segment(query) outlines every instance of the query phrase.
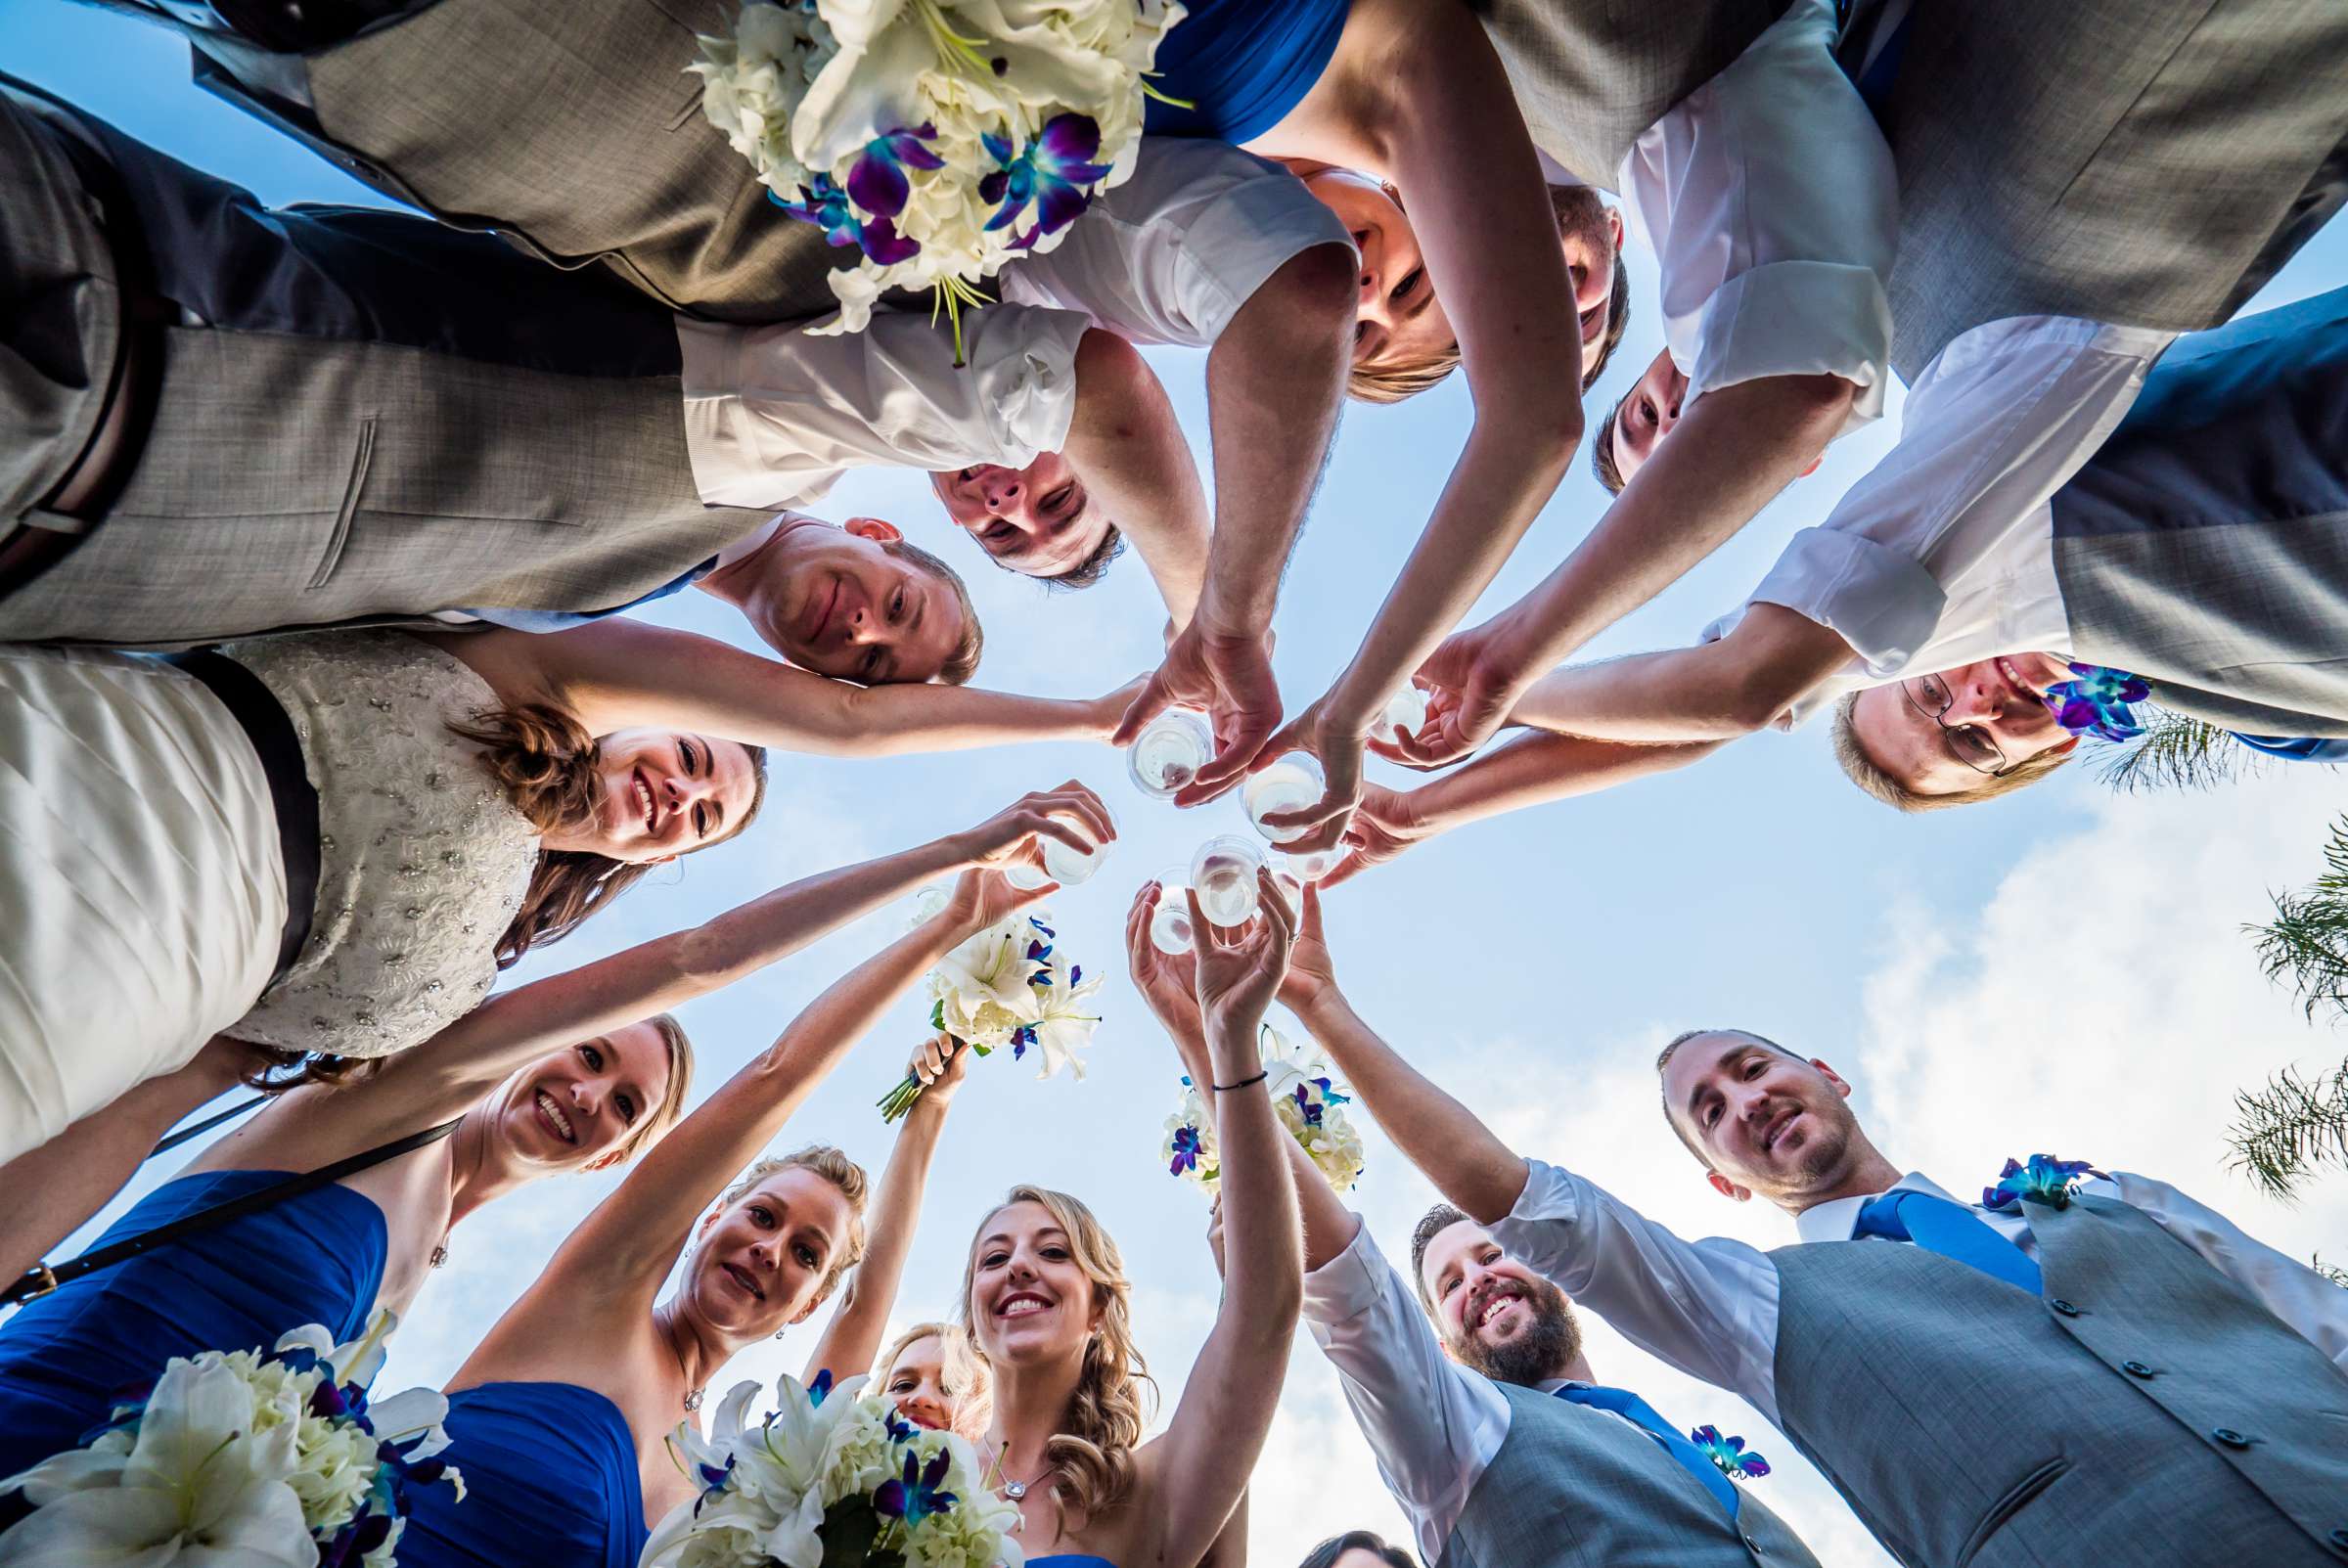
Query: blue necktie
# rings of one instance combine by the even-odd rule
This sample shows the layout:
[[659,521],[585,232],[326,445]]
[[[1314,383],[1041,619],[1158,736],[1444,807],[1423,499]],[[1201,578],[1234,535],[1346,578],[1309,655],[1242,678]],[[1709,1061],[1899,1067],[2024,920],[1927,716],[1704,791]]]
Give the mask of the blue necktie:
[[1902,1190],[1881,1194],[1864,1204],[1853,1230],[1853,1239],[1872,1235],[1912,1242],[1932,1252],[1969,1266],[2038,1297],[2043,1291],[2043,1277],[2037,1263],[1964,1205],[1923,1191]]
[[1571,1403],[1619,1414],[1638,1424],[1712,1494],[1733,1520],[1738,1515],[1740,1500],[1737,1489],[1713,1461],[1678,1431],[1667,1424],[1648,1403],[1631,1392],[1617,1388],[1567,1382],[1556,1391],[1557,1396]]

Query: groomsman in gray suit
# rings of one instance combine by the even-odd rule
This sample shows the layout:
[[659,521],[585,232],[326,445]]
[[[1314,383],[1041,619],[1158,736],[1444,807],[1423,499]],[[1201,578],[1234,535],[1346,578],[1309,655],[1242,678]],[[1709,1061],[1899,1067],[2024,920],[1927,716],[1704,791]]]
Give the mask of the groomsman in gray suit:
[[[1811,1568],[1817,1559],[1748,1485],[1769,1473],[1765,1457],[1715,1427],[1675,1427],[1634,1392],[1597,1382],[1571,1304],[1520,1239],[1504,1240],[1460,1208],[1439,1204],[1416,1227],[1409,1282],[1299,1150],[1296,1181],[1306,1231],[1305,1322],[1338,1373],[1347,1399],[1427,1563],[1452,1568]],[[1319,895],[1306,888],[1302,925],[1281,994],[1402,1147],[1459,1203],[1506,1214],[1541,1169],[1509,1150],[1479,1120],[1408,1065],[1356,1014],[1338,988],[1323,934]],[[1197,1009],[1173,964],[1150,947],[1144,912],[1128,930],[1135,981],[1193,1064],[1203,1058]]]
[[1850,1086],[1827,1065],[1742,1030],[1693,1030],[1671,1042],[1658,1061],[1665,1117],[1725,1197],[1767,1199],[1795,1219],[1799,1240],[1767,1252],[1719,1238],[1688,1243],[1575,1174],[1537,1164],[1514,1212],[1492,1227],[1504,1245],[1517,1243],[1529,1203],[1547,1215],[1534,1255],[1576,1299],[1659,1358],[1750,1400],[1814,1461],[1889,1549],[1912,1568],[2004,1568],[2057,1563],[2200,1568],[2218,1562],[2279,1567],[2348,1562],[2348,1293],[2161,1181],[2040,1157],[1979,1174],[1981,1202],[1967,1202],[1879,1153],[1849,1106]]
[[485,237],[388,211],[262,207],[248,192],[191,169],[43,95],[0,91],[0,209],[14,371],[0,381],[12,431],[0,537],[0,637],[161,646],[287,628],[425,617],[552,631],[693,584],[736,605],[776,650],[819,673],[866,682],[968,680],[978,654],[979,626],[958,576],[876,518],[834,528],[785,509],[819,495],[849,466],[1026,462],[1049,443],[1107,492],[1140,448],[1151,484],[1171,453],[1189,462],[1161,390],[1123,341],[1063,311],[986,311],[971,321],[967,366],[924,320],[891,317],[853,338],[689,323],[600,273],[556,272]]

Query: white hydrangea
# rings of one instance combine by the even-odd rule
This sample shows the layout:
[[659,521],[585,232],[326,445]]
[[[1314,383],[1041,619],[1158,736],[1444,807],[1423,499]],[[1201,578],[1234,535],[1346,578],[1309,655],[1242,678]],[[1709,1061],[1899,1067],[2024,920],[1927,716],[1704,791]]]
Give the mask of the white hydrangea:
[[[1276,1115],[1335,1191],[1344,1192],[1355,1187],[1366,1165],[1364,1145],[1345,1109],[1352,1097],[1330,1063],[1307,1044],[1293,1045],[1274,1027],[1265,1024],[1259,1033],[1259,1051]],[[1187,1081],[1182,1100],[1165,1122],[1160,1157],[1172,1170],[1177,1154],[1177,1139],[1186,1128],[1197,1139],[1197,1159],[1178,1173],[1212,1195],[1220,1188],[1220,1148],[1204,1095]],[[1318,1126],[1307,1112],[1318,1111]]]

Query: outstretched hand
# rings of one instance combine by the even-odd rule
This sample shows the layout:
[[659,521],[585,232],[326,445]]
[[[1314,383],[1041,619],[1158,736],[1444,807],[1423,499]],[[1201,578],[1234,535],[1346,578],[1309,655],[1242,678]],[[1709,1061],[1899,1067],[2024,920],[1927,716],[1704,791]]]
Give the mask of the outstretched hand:
[[1256,1032],[1287,972],[1296,920],[1269,869],[1258,869],[1258,912],[1243,927],[1228,928],[1213,925],[1199,906],[1195,888],[1188,891],[1196,935],[1196,995],[1199,1012],[1210,1038],[1242,1043],[1252,1056]]
[[1188,807],[1216,797],[1239,781],[1278,726],[1284,709],[1270,664],[1270,634],[1209,633],[1196,616],[1169,646],[1164,661],[1126,711],[1111,740],[1118,747],[1129,745],[1155,715],[1171,706],[1188,706],[1207,712],[1217,750],[1190,784],[1173,798],[1178,806]]
[[1415,679],[1428,691],[1428,715],[1415,737],[1390,733],[1371,742],[1378,754],[1412,768],[1430,769],[1463,759],[1484,744],[1502,727],[1533,672],[1520,667],[1509,645],[1509,628],[1499,619],[1447,638],[1422,665]]
[[1267,768],[1291,751],[1309,752],[1320,761],[1326,783],[1320,801],[1295,810],[1269,814],[1263,819],[1266,827],[1283,834],[1278,847],[1293,855],[1333,848],[1340,842],[1363,789],[1362,767],[1367,729],[1338,719],[1332,710],[1330,695],[1324,694],[1262,749],[1255,766]]
[[941,1109],[947,1104],[967,1074],[969,1061],[975,1053],[942,1030],[916,1049],[908,1064],[908,1075],[918,1080],[924,1091],[920,1103],[932,1104]]
[[1174,1044],[1192,1083],[1203,1085],[1210,1080],[1204,1026],[1196,994],[1197,968],[1195,954],[1168,955],[1159,951],[1151,940],[1151,925],[1164,894],[1162,885],[1153,879],[1138,890],[1127,918],[1126,941],[1131,979]]
[[1058,889],[1058,884],[1049,881],[1032,888],[1015,888],[1000,872],[974,867],[958,876],[947,904],[937,918],[958,934],[957,941],[989,928],[1019,910],[1028,907]]
[[1089,853],[1099,844],[1114,838],[1117,832],[1104,803],[1091,788],[1072,779],[1056,789],[1032,792],[961,835],[959,846],[968,865],[981,870],[1000,871],[1016,866],[1041,869],[1041,839],[1051,837],[1081,853]]
[[1282,1004],[1301,1016],[1338,993],[1332,958],[1325,938],[1322,903],[1318,886],[1308,884],[1302,889],[1300,918],[1290,949],[1287,970],[1277,993]]
[[1339,884],[1365,871],[1393,859],[1413,845],[1441,831],[1441,828],[1426,820],[1413,798],[1417,791],[1395,791],[1375,784],[1367,787],[1343,839],[1350,852],[1321,879],[1318,885],[1324,889]]

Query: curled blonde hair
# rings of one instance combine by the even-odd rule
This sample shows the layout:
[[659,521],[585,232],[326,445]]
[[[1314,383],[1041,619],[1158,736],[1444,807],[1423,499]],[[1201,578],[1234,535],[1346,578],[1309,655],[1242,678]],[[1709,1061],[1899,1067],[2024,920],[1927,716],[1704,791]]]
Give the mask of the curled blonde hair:
[[809,1306],[818,1305],[830,1296],[847,1271],[862,1259],[866,1246],[865,1212],[870,1181],[863,1167],[835,1145],[811,1144],[780,1157],[764,1157],[754,1162],[720,1194],[716,1207],[722,1213],[767,1179],[786,1170],[804,1167],[835,1186],[850,1205],[851,1219],[847,1240],[833,1262]]
[[[1082,1522],[1112,1509],[1126,1499],[1138,1474],[1134,1454],[1146,1427],[1142,1387],[1155,1388],[1133,1337],[1130,1320],[1131,1288],[1117,1245],[1087,1205],[1065,1192],[1023,1184],[1014,1187],[974,1232],[966,1267],[959,1311],[967,1331],[971,1320],[978,1239],[995,1216],[1022,1201],[1044,1207],[1066,1236],[1076,1264],[1092,1284],[1100,1322],[1086,1343],[1079,1380],[1057,1432],[1047,1445],[1047,1456],[1054,1468],[1051,1495],[1061,1532],[1071,1516]],[[973,1333],[971,1346],[982,1366],[989,1365]]]
[[2000,776],[1982,775],[1980,784],[1951,793],[1917,792],[1877,764],[1866,750],[1855,727],[1855,709],[1860,693],[1848,693],[1835,703],[1831,728],[1833,753],[1840,768],[1866,794],[1905,814],[1916,814],[1972,804],[1996,798],[2035,783],[2071,760],[2077,747],[2058,744],[2041,751]]
[[991,1377],[985,1364],[977,1354],[968,1331],[959,1322],[931,1321],[916,1323],[895,1337],[877,1361],[871,1373],[880,1397],[887,1398],[886,1383],[897,1360],[912,1344],[924,1338],[936,1337],[941,1347],[941,1383],[955,1410],[950,1424],[955,1431],[970,1437],[983,1428],[990,1401]]
[[691,1087],[696,1058],[690,1039],[674,1015],[664,1012],[643,1020],[658,1033],[666,1050],[668,1072],[665,1091],[650,1114],[642,1117],[619,1143],[584,1166],[586,1170],[603,1170],[629,1162],[663,1137],[678,1121]]

